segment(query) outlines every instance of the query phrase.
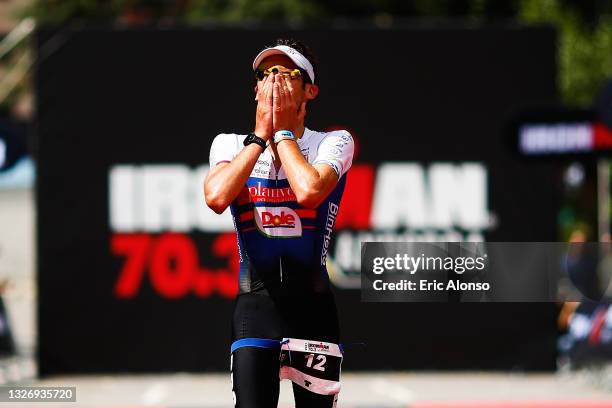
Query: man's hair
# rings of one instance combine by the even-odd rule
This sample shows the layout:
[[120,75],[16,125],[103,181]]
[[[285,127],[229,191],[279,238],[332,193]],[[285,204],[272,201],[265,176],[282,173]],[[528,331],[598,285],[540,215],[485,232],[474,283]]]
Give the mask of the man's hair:
[[[310,63],[313,67],[315,78],[318,78],[318,59],[309,47],[303,43],[294,39],[290,39],[278,38],[276,42],[272,47],[281,45],[288,46],[296,50],[302,54]],[[305,72],[303,76],[304,83],[312,83],[309,76]]]

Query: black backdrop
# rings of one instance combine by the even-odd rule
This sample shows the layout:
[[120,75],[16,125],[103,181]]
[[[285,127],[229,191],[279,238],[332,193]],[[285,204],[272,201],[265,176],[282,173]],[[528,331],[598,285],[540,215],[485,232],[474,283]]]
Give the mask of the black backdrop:
[[[228,370],[230,299],[217,293],[205,295],[191,293],[170,299],[159,295],[146,280],[134,296],[121,299],[112,291],[126,259],[111,252],[115,233],[109,226],[109,171],[113,165],[177,163],[195,167],[207,162],[211,140],[218,132],[248,132],[253,126],[254,109],[251,61],[258,50],[278,36],[291,35],[311,45],[322,60],[319,73],[320,95],[309,111],[308,126],[317,130],[337,126],[351,128],[361,147],[356,163],[375,166],[384,162],[480,162],[488,171],[488,205],[498,222],[484,233],[489,241],[556,241],[557,190],[555,169],[549,164],[520,163],[502,143],[502,127],[511,110],[524,105],[556,102],[555,34],[552,29],[504,27],[400,27],[382,30],[365,27],[294,30],[283,28],[194,28],[116,29],[106,28],[43,30],[38,33],[39,61],[36,72],[38,97],[38,181],[39,358],[41,374],[83,372]],[[553,369],[555,356],[555,306],[551,304],[361,304],[358,290],[336,288],[344,341],[365,341],[366,348],[349,350],[343,366],[348,369]],[[192,230],[177,235],[195,244],[203,265],[222,269],[228,260],[214,256],[210,248],[219,235]],[[132,237],[156,238],[160,234],[135,231]]]

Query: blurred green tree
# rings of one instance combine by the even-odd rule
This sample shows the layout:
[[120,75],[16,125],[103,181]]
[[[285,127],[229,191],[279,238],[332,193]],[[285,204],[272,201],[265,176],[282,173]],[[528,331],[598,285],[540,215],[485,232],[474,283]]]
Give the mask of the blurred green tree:
[[354,19],[371,19],[389,24],[398,19],[430,19],[463,18],[475,22],[517,21],[528,24],[552,24],[559,29],[559,90],[564,103],[575,105],[590,105],[606,78],[612,77],[612,0],[601,0],[588,2],[577,0],[38,0],[31,11],[39,21],[59,23],[76,18],[94,20],[118,20],[127,24],[137,24],[166,19],[191,22],[208,21],[240,22],[247,21],[287,21],[292,23],[339,18]]
[[591,105],[606,80],[612,78],[612,15],[610,8],[611,2],[599,2],[602,7],[598,10],[593,10],[589,8],[580,7],[577,2],[564,2],[557,0],[523,0],[519,8],[519,18],[528,23],[549,23],[555,25],[559,32],[559,50],[558,54],[559,70],[559,85],[562,98],[567,104],[587,106]]

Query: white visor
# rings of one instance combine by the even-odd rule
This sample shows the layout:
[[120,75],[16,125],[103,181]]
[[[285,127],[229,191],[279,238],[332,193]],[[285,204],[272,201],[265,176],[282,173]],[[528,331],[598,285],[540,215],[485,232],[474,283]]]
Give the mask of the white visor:
[[253,70],[256,70],[264,59],[272,55],[282,54],[287,56],[300,68],[306,71],[312,83],[315,84],[315,76],[313,67],[306,57],[305,57],[298,51],[291,47],[283,45],[279,45],[271,48],[267,48],[260,52],[255,58],[253,64]]

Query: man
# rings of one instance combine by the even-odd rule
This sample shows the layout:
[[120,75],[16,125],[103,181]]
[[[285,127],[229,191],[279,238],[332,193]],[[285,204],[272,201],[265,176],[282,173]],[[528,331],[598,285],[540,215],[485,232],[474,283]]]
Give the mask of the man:
[[305,128],[306,106],[318,96],[316,60],[307,47],[293,40],[278,40],[276,46],[265,49],[256,56],[253,65],[256,74],[255,99],[257,103],[254,132],[248,135],[220,134],[213,141],[210,153],[210,171],[205,181],[204,191],[207,205],[220,214],[230,205],[237,233],[240,260],[239,293],[235,303],[233,321],[231,366],[235,407],[277,407],[280,377],[292,379],[296,408],[334,407],[339,389],[340,362],[342,358],[335,302],[330,290],[325,261],[347,174],[351,165],[354,146],[351,135],[347,131],[319,132]]

